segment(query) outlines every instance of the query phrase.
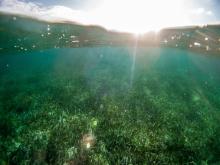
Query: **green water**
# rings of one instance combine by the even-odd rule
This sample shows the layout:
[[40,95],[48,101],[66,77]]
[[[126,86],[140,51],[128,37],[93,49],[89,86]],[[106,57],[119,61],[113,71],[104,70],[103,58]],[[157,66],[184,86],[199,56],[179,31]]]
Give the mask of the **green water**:
[[0,13],[0,165],[90,165],[139,165],[181,164],[216,165],[220,164],[220,29],[219,25],[199,27],[164,29],[157,33],[147,33],[138,37],[132,34],[109,31],[101,27],[93,26],[85,26],[72,23],[47,22],[25,17]]
[[[135,52],[133,47],[95,47],[51,49],[19,53],[4,53],[0,57],[0,164],[104,164],[121,164],[125,165],[132,164],[217,164],[220,160],[220,76],[220,58],[201,54],[196,54],[188,51],[168,48],[150,48],[138,47]],[[134,62],[134,53],[136,57]]]

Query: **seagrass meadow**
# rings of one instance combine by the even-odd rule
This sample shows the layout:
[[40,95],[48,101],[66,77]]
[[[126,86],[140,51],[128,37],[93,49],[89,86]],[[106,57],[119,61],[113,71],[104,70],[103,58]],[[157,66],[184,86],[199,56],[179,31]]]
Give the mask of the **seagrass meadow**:
[[131,34],[108,31],[100,27],[71,24],[67,22],[57,23],[41,21],[16,15],[8,15],[1,13],[0,18],[0,165],[7,165],[48,165],[133,165],[139,164],[154,165],[168,164],[203,165],[220,165],[220,41],[220,26],[192,27],[177,29],[164,29],[159,34],[150,33],[140,36],[135,36]]

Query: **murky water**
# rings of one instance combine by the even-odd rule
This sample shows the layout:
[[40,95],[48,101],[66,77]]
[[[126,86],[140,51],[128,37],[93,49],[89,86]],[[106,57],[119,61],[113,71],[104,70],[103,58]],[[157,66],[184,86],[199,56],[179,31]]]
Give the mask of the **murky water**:
[[[172,164],[203,163],[218,164],[220,151],[220,125],[220,57],[204,55],[203,53],[194,53],[186,49],[158,47],[146,47],[137,45],[127,46],[100,46],[72,48],[55,48],[18,51],[2,51],[0,58],[0,164],[139,164]],[[34,40],[36,46],[39,40]]]

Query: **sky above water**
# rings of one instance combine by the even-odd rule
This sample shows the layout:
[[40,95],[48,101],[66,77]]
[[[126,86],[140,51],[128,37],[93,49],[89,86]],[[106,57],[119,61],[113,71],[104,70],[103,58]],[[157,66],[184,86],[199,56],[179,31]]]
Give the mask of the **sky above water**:
[[167,27],[213,24],[220,23],[220,0],[0,0],[0,11],[6,12],[26,15],[46,20],[61,21],[65,20],[82,23],[83,24],[94,24],[103,26],[108,29],[122,31],[138,33],[146,32],[152,30],[158,31],[162,28]]

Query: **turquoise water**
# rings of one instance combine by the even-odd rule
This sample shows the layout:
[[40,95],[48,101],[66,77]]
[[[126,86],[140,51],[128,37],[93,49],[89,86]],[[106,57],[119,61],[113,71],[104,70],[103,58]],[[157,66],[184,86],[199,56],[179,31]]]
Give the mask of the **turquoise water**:
[[[166,164],[200,163],[209,162],[214,163],[219,161],[220,143],[219,139],[220,129],[219,125],[220,117],[220,57],[211,57],[182,50],[166,48],[137,48],[135,67],[132,80],[131,76],[131,68],[133,61],[133,47],[96,47],[94,48],[74,48],[53,49],[23,53],[0,55],[1,73],[0,79],[1,83],[0,92],[1,132],[1,160],[3,164],[26,164],[70,164],[74,162],[85,164]],[[89,146],[83,140],[85,135],[90,137]]]
[[[175,46],[175,42],[158,44],[165,39],[158,40],[153,44],[149,44],[146,38],[136,38],[132,35],[109,32],[97,27],[84,27],[80,25],[58,24],[52,24],[31,19],[19,17],[0,15],[0,81],[0,164],[6,165],[23,164],[47,165],[45,164],[69,165],[92,164],[96,165],[119,164],[125,165],[138,164],[211,164],[216,165],[220,163],[220,67],[220,59],[219,52],[210,45],[210,50],[205,50],[206,46],[189,49],[188,45],[198,37],[193,36],[190,38],[181,32],[182,37],[186,36],[190,39],[178,39],[178,44],[182,42],[182,47]],[[214,46],[219,48],[217,39]]]

